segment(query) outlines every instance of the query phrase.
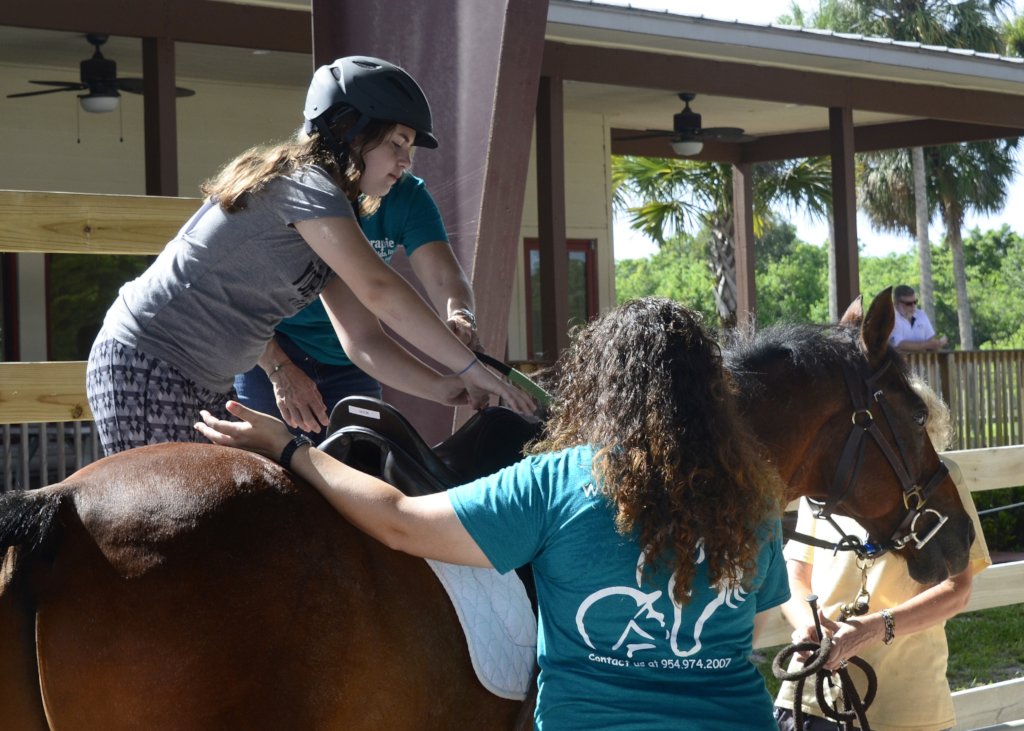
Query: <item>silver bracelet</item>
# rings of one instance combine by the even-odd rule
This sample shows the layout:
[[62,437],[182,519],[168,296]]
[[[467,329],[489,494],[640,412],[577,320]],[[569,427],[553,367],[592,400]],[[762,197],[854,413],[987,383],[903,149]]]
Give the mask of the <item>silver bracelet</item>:
[[449,319],[460,317],[468,322],[472,329],[476,330],[477,324],[475,314],[470,310],[464,308],[460,308],[453,311],[449,314]]
[[890,645],[894,641],[895,635],[895,622],[891,612],[889,609],[882,609],[880,612],[884,622],[884,631],[883,644]]
[[272,376],[276,375],[280,371],[284,369],[288,364],[287,362],[282,362],[274,365],[267,373],[268,379],[272,380]]

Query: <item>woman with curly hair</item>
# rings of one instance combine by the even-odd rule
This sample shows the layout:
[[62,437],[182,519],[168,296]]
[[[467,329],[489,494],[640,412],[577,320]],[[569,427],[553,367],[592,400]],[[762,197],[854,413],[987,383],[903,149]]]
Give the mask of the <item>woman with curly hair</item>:
[[226,423],[207,414],[197,428],[214,443],[246,448],[274,458],[286,453],[291,467],[320,491],[348,520],[394,549],[429,558],[508,571],[530,563],[534,572],[539,613],[537,728],[668,729],[773,729],[772,700],[749,658],[756,619],[789,598],[781,547],[781,486],[774,471],[759,457],[754,437],[736,414],[733,387],[716,342],[703,328],[699,315],[668,299],[644,298],[617,307],[583,329],[560,360],[557,401],[543,440],[531,446],[528,458],[497,473],[440,494],[412,498],[317,451],[289,449],[290,434],[280,422],[230,402],[227,410],[245,421]]

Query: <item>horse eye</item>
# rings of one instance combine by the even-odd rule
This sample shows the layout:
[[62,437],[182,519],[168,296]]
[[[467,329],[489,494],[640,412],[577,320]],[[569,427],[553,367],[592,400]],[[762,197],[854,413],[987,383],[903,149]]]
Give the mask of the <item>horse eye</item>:
[[927,424],[928,414],[927,410],[923,410],[915,413],[913,418],[917,425],[923,427]]

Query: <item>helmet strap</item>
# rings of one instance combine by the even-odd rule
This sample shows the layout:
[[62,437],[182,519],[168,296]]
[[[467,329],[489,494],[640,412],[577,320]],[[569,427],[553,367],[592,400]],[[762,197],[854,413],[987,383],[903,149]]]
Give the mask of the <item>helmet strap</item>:
[[351,144],[358,134],[363,131],[370,121],[372,119],[365,114],[361,114],[359,119],[346,131],[344,139],[345,143]]
[[348,167],[349,159],[349,141],[347,133],[345,142],[340,142],[335,136],[326,120],[321,116],[314,120],[313,123],[317,130],[321,138],[333,155],[338,166],[340,175],[345,175]]

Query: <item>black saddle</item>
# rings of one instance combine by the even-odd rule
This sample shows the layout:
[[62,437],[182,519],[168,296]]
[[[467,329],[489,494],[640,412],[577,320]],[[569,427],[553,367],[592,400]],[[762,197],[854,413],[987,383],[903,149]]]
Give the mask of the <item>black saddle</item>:
[[[379,399],[362,396],[350,396],[339,401],[332,412],[328,427],[328,436],[318,448],[346,464],[382,479],[410,496],[436,493],[490,474],[520,460],[524,445],[540,434],[544,424],[538,419],[528,419],[505,407],[488,407],[478,412],[451,436],[433,448],[428,447],[416,430],[394,407]],[[537,611],[536,596],[531,566],[527,565],[516,570],[523,584],[535,615]]]
[[539,435],[543,425],[539,420],[526,418],[505,407],[489,407],[477,413],[450,437],[431,449],[412,426],[394,407],[379,399],[362,396],[351,396],[341,400],[333,410],[328,427],[328,436],[319,448],[346,464],[383,479],[409,495],[431,494],[488,475],[519,460],[525,444]]

